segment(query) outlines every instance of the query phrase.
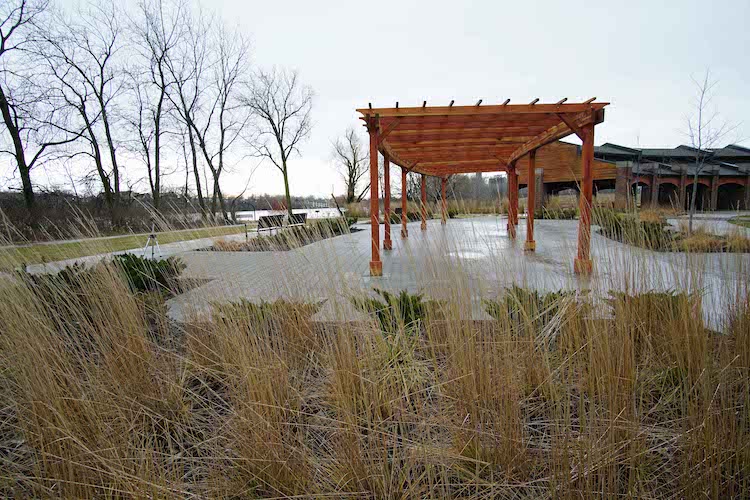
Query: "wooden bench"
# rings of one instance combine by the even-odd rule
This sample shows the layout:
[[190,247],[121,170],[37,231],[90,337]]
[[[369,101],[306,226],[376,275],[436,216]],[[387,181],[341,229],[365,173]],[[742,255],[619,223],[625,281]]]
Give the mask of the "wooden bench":
[[301,213],[297,214],[293,214],[288,217],[288,227],[303,226],[306,224],[307,213]]
[[257,231],[260,232],[264,230],[272,231],[274,229],[282,229],[285,215],[266,215],[258,217],[258,222]]

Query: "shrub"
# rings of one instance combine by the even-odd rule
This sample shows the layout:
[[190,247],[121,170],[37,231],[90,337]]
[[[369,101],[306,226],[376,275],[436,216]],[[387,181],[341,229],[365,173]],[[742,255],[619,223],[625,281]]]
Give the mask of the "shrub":
[[321,308],[325,301],[315,303],[292,301],[284,299],[268,302],[261,300],[258,304],[243,298],[238,301],[230,302],[211,302],[211,308],[213,319],[226,322],[241,321],[248,321],[255,326],[268,328],[272,323],[280,321],[286,323],[291,322],[296,323],[309,321]]
[[684,358],[687,344],[688,356],[700,355],[701,345],[705,342],[706,334],[703,325],[700,294],[683,292],[673,290],[659,291],[652,290],[633,294],[611,290],[608,302],[612,308],[615,328],[629,331],[628,335],[632,342],[639,360],[643,361],[649,359],[657,363],[676,363],[684,368],[688,365]]
[[466,200],[457,200],[453,199],[448,201],[448,210],[455,209],[456,212],[460,214],[497,214],[499,209],[497,202],[494,200],[476,200],[472,199]]
[[562,290],[550,292],[540,292],[536,290],[513,285],[505,290],[501,297],[496,300],[484,299],[483,304],[486,312],[497,321],[509,321],[511,327],[516,333],[521,334],[537,335],[555,319],[559,319],[559,315],[571,302],[575,297],[576,291]]
[[186,267],[181,259],[174,257],[156,260],[149,259],[133,254],[122,254],[114,257],[114,264],[123,274],[133,292],[161,291],[166,292],[175,289],[176,281]]
[[[421,213],[417,211],[407,211],[407,221],[412,222],[421,220]],[[399,213],[391,212],[390,216],[390,220],[391,224],[395,225],[401,223],[401,214]]]
[[231,252],[244,251],[246,248],[246,242],[237,240],[229,240],[223,238],[215,240],[213,244],[213,249],[217,251],[224,251]]
[[[125,280],[131,291],[135,293],[159,291],[164,293],[175,290],[176,281],[186,266],[181,259],[174,257],[156,260],[149,259],[133,254],[115,255],[112,262],[115,268]],[[96,272],[105,270],[106,263],[101,263],[91,269],[80,263],[75,263],[62,269],[58,272],[32,275],[24,271],[20,275],[25,279],[31,281],[39,290],[64,289],[71,293],[78,295],[87,293],[85,289],[88,283],[96,277]]]
[[648,213],[643,221],[638,214],[618,212],[612,209],[596,208],[593,213],[593,222],[600,226],[602,234],[615,240],[634,245],[656,250],[671,249],[674,238],[674,234],[666,230],[668,225],[664,219]]
[[217,251],[284,251],[299,247],[331,237],[347,233],[351,230],[350,226],[356,222],[353,217],[338,217],[324,219],[310,220],[303,226],[296,226],[283,229],[274,234],[268,235],[258,235],[246,241],[216,240],[210,250]]
[[714,234],[701,227],[695,229],[688,235],[686,224],[682,224],[678,230],[670,230],[670,226],[664,218],[663,213],[670,213],[659,210],[644,210],[637,213],[629,213],[619,212],[609,209],[596,208],[594,212],[594,222],[600,226],[602,234],[615,240],[653,250],[660,251],[677,251],[703,253],[716,252],[750,252],[750,239],[736,232],[728,235],[720,235]]
[[560,208],[551,210],[544,207],[540,210],[536,210],[534,216],[537,219],[547,219],[566,220],[575,219],[578,215],[577,209],[573,208]]
[[374,288],[375,293],[381,298],[365,297],[354,297],[350,300],[358,309],[375,317],[378,321],[382,331],[388,334],[395,333],[400,328],[411,330],[418,329],[428,316],[439,311],[441,303],[433,300],[424,300],[422,294],[411,294],[404,289],[397,295],[381,289]]

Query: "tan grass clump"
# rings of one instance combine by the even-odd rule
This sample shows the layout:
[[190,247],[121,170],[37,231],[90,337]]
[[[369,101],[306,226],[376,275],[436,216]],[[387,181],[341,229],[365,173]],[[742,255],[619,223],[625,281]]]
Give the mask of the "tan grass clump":
[[[492,295],[480,287],[466,288],[459,269],[440,285],[443,298],[419,314],[391,311],[399,317],[385,328],[376,316],[354,320],[342,313],[335,321],[312,321],[321,306],[319,299],[228,303],[217,295],[210,315],[190,315],[178,324],[167,316],[163,296],[133,294],[112,267],[102,266],[74,283],[43,292],[24,276],[5,275],[0,282],[0,370],[2,478],[0,491],[4,496],[52,498],[321,497],[413,498],[600,497],[743,498],[750,493],[750,301],[747,273],[735,273],[718,290],[722,313],[707,307],[699,282],[664,291],[664,278],[637,268],[648,263],[629,253],[627,262],[607,269],[628,280],[622,292],[554,293],[530,292],[520,284],[509,298],[507,288]],[[669,276],[687,280],[706,273],[699,259],[669,270]],[[466,313],[467,303],[493,301],[492,320],[473,320]],[[343,277],[327,299],[348,293]]]

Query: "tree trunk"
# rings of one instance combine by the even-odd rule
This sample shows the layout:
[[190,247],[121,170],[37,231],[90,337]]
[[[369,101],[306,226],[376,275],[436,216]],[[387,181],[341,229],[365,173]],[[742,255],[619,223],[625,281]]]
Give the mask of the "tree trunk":
[[205,201],[203,196],[197,159],[197,154],[195,142],[192,130],[188,125],[188,131],[189,141],[191,149],[193,169],[196,185],[197,195],[202,217],[205,219],[207,215]]
[[220,187],[218,176],[214,175],[214,206],[217,199],[218,201],[218,205],[222,213],[223,221],[228,222],[229,220],[227,215],[227,211],[224,198],[222,193]]
[[99,102],[101,109],[103,123],[112,166],[113,188],[110,195],[112,200],[111,204],[112,218],[112,222],[114,226],[120,226],[122,221],[120,210],[120,184],[119,167],[117,161],[114,141],[112,136],[105,105],[100,93]]
[[166,95],[163,75],[161,75],[161,89],[154,117],[155,134],[154,163],[154,182],[152,188],[152,194],[154,209],[159,212],[160,206],[160,182],[161,178],[160,171],[161,119],[163,104]]
[[291,220],[293,214],[290,193],[288,177],[288,173],[286,161],[284,158],[282,161],[283,170],[282,173],[283,173],[285,192],[285,196],[287,207],[287,211]]
[[10,106],[2,89],[0,86],[0,111],[2,112],[3,120],[12,139],[17,166],[22,182],[23,193],[25,205],[33,218],[33,211],[35,203],[35,198],[30,177],[30,169],[26,163],[25,153],[19,131],[11,115]]
[[693,187],[691,197],[689,213],[688,228],[688,236],[692,235],[693,227],[693,220],[696,207],[696,203],[699,174],[697,168],[693,180]]
[[79,110],[89,136],[89,140],[93,151],[93,155],[96,169],[100,179],[104,193],[104,197],[110,214],[110,218],[113,226],[117,226],[119,221],[117,211],[116,201],[113,195],[111,183],[109,178],[104,168],[99,144],[86,111],[85,107],[83,104]]

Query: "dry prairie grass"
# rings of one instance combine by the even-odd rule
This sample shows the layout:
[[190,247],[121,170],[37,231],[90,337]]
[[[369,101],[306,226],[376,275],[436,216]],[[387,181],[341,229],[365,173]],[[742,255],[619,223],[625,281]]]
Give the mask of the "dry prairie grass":
[[[438,312],[384,330],[378,321],[315,323],[305,308],[233,306],[212,318],[194,317],[179,325],[166,318],[150,323],[146,301],[130,292],[113,269],[102,267],[83,284],[86,294],[71,294],[64,287],[42,298],[29,281],[5,275],[0,284],[0,393],[2,412],[0,423],[1,492],[6,496],[87,498],[284,497],[452,498],[581,497],[748,497],[750,486],[750,301],[747,273],[721,289],[730,311],[720,334],[705,329],[701,298],[694,289],[672,294],[623,294],[612,297],[606,310],[589,295],[561,295],[543,311],[516,297],[512,309],[496,308],[493,321],[470,322],[461,311],[470,298],[498,299],[460,286],[459,269]],[[657,285],[658,277],[637,275],[637,285]],[[674,272],[702,273],[698,264]]]

